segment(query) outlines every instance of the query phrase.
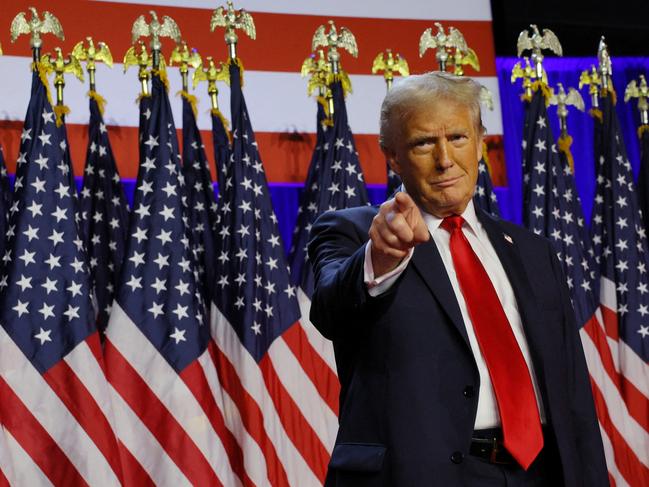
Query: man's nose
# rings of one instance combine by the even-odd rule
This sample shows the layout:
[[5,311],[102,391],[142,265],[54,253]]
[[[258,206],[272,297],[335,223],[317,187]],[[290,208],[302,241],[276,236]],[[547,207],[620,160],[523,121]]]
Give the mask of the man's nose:
[[435,163],[437,167],[441,170],[447,169],[453,165],[453,161],[451,157],[448,145],[448,141],[442,139],[436,144],[435,153]]

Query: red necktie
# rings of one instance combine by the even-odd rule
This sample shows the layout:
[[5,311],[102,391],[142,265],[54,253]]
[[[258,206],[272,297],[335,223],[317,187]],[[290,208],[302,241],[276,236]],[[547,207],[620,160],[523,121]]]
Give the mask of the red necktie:
[[543,446],[543,437],[540,419],[531,377],[525,361],[491,280],[461,229],[463,221],[462,216],[451,216],[443,220],[442,227],[450,233],[450,249],[456,273],[482,354],[485,360],[493,386],[501,418],[505,447],[515,460],[526,470],[537,456]]

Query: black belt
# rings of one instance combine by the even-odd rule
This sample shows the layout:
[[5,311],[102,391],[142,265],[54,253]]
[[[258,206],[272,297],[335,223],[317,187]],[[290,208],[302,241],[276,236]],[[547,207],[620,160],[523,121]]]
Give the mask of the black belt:
[[473,435],[469,450],[469,454],[480,458],[492,464],[507,465],[519,465],[516,461],[505,448],[502,439],[503,437],[501,428],[495,428],[484,430],[476,430]]

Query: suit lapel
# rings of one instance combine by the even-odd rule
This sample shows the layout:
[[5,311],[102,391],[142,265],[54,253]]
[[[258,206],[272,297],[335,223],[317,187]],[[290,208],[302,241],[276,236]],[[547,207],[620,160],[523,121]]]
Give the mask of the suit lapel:
[[436,298],[439,304],[463,338],[467,346],[470,348],[468,337],[462,315],[445,267],[438,250],[432,238],[428,241],[419,245],[415,248],[411,262],[413,266]]

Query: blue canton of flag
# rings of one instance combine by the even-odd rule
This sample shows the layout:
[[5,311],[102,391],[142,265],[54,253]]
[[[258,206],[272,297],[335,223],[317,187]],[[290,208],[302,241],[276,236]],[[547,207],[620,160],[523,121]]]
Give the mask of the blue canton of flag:
[[642,216],[645,230],[649,230],[649,125],[641,125],[639,129],[641,157],[641,163],[637,182],[639,206],[642,212]]
[[221,215],[219,235],[216,247],[216,289],[212,300],[234,328],[244,346],[257,361],[262,358],[273,341],[298,320],[299,314],[294,289],[289,283],[287,268],[283,249],[278,230],[277,221],[270,198],[266,178],[240,86],[240,69],[235,63],[230,66],[232,97],[233,144],[226,179],[221,190],[219,209]]
[[183,216],[182,202],[184,179],[179,170],[176,135],[166,89],[158,77],[153,76],[151,97],[142,99],[142,114],[146,119],[141,136],[142,153],[126,249],[126,255],[117,292],[116,299],[122,309],[160,351],[172,367],[179,372],[205,350],[209,334],[206,326],[201,297],[194,278],[193,258]]
[[387,167],[387,180],[386,197],[388,198],[401,187],[402,182],[398,174],[393,171],[389,164],[386,163]]
[[9,211],[12,201],[12,194],[2,146],[0,146],[0,255],[4,254],[4,246],[6,234],[6,228]]
[[316,119],[316,142],[308,170],[298,212],[296,224],[293,234],[293,240],[289,255],[289,265],[291,276],[291,281],[294,285],[300,286],[310,297],[313,291],[313,273],[309,264],[305,265],[307,261],[306,246],[309,240],[309,235],[312,224],[318,216],[318,206],[323,158],[329,147],[325,134],[328,127],[325,123],[325,114],[323,106],[318,101]]
[[223,185],[227,177],[227,166],[230,160],[230,141],[228,136],[226,120],[220,111],[214,109],[211,111],[212,125],[212,135],[213,139],[216,173],[218,182],[219,196],[223,190]]
[[80,231],[88,257],[94,294],[98,328],[103,332],[106,328],[124,255],[128,228],[128,206],[120,180],[108,135],[108,131],[97,101],[92,95],[89,100],[90,118],[88,130],[89,136],[80,205]]
[[183,104],[183,166],[182,171],[185,183],[186,206],[188,210],[188,226],[190,230],[190,242],[197,268],[197,280],[203,301],[208,302],[213,290],[214,280],[214,230],[217,221],[216,202],[208,161],[197,125],[193,107],[185,92],[181,92]]
[[496,196],[489,172],[489,168],[483,157],[478,163],[478,179],[475,188],[475,193],[473,196],[473,202],[477,208],[481,208],[488,213],[495,216],[500,216],[500,209],[498,206],[498,199]]
[[368,204],[368,197],[352,133],[349,127],[343,90],[340,82],[336,82],[331,86],[334,106],[333,126],[325,132],[322,128],[321,122],[324,118],[324,112],[318,103],[318,136],[305,186],[305,191],[299,213],[290,256],[292,282],[299,285],[310,300],[313,290],[313,274],[306,250],[312,223],[323,212],[364,205]]
[[90,278],[75,220],[75,187],[71,185],[68,149],[64,126],[57,126],[54,112],[38,73],[34,71],[31,97],[22,134],[17,181],[0,284],[0,386],[3,399],[0,409],[4,427],[21,447],[20,458],[27,454],[33,462],[20,461],[20,483],[42,485],[44,476],[55,485],[105,484],[118,486],[121,482],[121,467],[111,423],[108,390],[103,372],[100,343],[96,330],[90,296]]
[[[646,363],[649,359],[649,281],[647,273],[648,263],[646,231],[640,216],[631,167],[620,131],[614,105],[610,95],[601,97],[602,122],[598,132],[601,138],[596,144],[598,161],[596,193],[591,230],[595,254],[602,276],[602,287],[607,280],[613,287],[611,296],[615,305],[613,312],[617,312],[619,338],[627,345]],[[605,295],[606,287],[601,294]]]
[[334,122],[333,127],[327,134],[326,140],[328,147],[324,155],[320,185],[318,204],[318,213],[369,204],[367,192],[355,145],[354,138],[349,126],[348,121],[343,89],[340,82],[334,82],[331,87],[334,104]]
[[56,127],[54,111],[48,101],[44,85],[38,79],[29,106],[22,137],[15,197],[12,207],[6,252],[3,258],[5,271],[0,282],[2,289],[0,316],[4,327],[41,373],[56,363],[81,341],[95,331],[89,296],[89,284],[83,244],[77,233],[73,200],[76,189],[70,186],[70,169],[66,160],[67,145],[63,127]]
[[[531,101],[523,97],[524,111],[524,118],[523,137],[521,145],[522,147],[522,166],[523,208],[529,207],[530,196],[531,198],[529,181],[533,164],[534,149],[533,145],[530,145],[535,129],[535,124],[534,113],[532,113]],[[528,227],[524,211],[524,224]]]
[[530,197],[529,204],[523,208],[527,227],[535,233],[546,237],[553,243],[568,283],[579,326],[583,326],[593,317],[598,305],[596,290],[598,277],[595,270],[594,261],[589,253],[591,249],[589,238],[586,231],[581,205],[569,165],[563,161],[556,147],[550,126],[543,92],[539,89],[535,91],[528,108],[529,126],[527,145],[531,149],[530,156],[531,167],[529,175]]

